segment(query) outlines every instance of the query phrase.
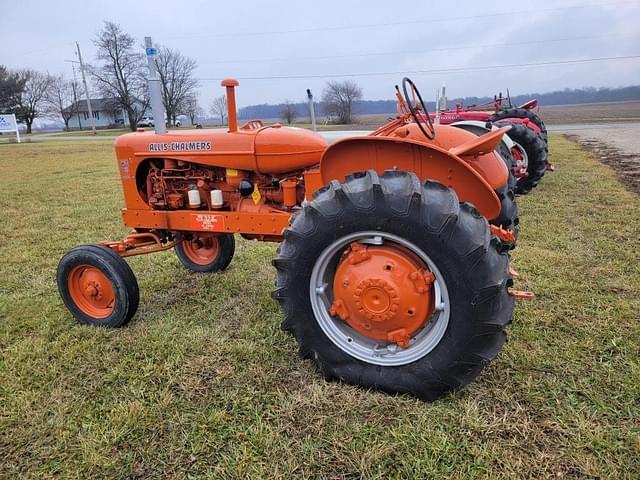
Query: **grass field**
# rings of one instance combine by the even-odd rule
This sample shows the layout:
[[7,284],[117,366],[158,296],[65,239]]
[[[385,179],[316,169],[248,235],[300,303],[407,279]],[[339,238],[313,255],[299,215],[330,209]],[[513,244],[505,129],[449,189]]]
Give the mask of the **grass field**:
[[499,356],[468,389],[432,404],[323,381],[310,363],[298,360],[295,342],[280,330],[281,313],[269,296],[275,275],[270,263],[276,245],[240,241],[232,267],[224,275],[202,276],[185,271],[171,252],[130,259],[142,290],[141,308],[128,328],[109,331],[78,326],[61,304],[55,285],[55,270],[59,257],[74,244],[119,238],[126,233],[118,218],[122,201],[111,142],[63,142],[0,146],[0,423],[0,478],[358,478],[639,478],[640,474],[640,197],[625,190],[612,172],[574,144],[557,135],[551,135],[551,156],[557,167],[532,194],[521,198],[521,241],[512,259],[521,276],[517,286],[537,292],[537,301],[518,304],[509,342]]
[[640,101],[628,101],[626,102],[613,102],[570,105],[564,105],[542,106],[539,113],[547,125],[566,124],[628,122],[640,122]]

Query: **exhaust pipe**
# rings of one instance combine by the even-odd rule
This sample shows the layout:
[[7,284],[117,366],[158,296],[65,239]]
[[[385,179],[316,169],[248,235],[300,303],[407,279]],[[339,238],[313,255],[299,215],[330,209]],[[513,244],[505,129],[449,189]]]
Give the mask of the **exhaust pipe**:
[[237,119],[236,105],[235,94],[235,87],[239,85],[239,83],[236,79],[228,78],[221,81],[221,86],[224,86],[226,89],[226,93],[228,116],[228,122],[229,132],[235,132],[238,130]]
[[156,49],[152,45],[152,41],[151,37],[145,37],[145,46],[148,63],[149,72],[148,85],[150,97],[150,101],[154,122],[155,133],[160,134],[166,133],[165,117],[161,94],[161,86],[155,62],[155,58],[157,53]]

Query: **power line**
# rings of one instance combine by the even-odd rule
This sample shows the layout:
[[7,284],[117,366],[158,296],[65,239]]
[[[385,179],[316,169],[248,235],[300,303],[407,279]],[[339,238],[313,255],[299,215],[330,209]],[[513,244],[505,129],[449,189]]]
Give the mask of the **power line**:
[[303,33],[325,31],[333,31],[375,28],[432,23],[439,23],[464,20],[471,20],[507,16],[536,14],[542,12],[569,10],[589,8],[596,6],[604,6],[614,4],[639,4],[637,0],[634,1],[625,0],[621,1],[609,1],[604,3],[596,2],[577,4],[569,6],[530,10],[507,12],[504,11],[478,15],[449,17],[412,20],[354,25],[332,26],[315,27],[295,29],[251,32],[236,32],[166,36],[163,38],[184,39],[245,36],[279,35],[293,33]]
[[[640,55],[631,55],[627,56],[620,56],[580,59],[555,61],[510,64],[492,65],[473,67],[461,67],[445,68],[422,70],[413,70],[378,72],[367,72],[335,74],[284,75],[276,76],[243,76],[235,77],[241,80],[272,80],[295,79],[330,78],[355,77],[397,75],[439,73],[454,73],[474,71],[480,71],[509,68],[536,67],[575,64],[598,62],[606,61],[623,60],[640,59]],[[205,81],[219,81],[221,77],[216,78],[198,78],[198,80]]]
[[272,62],[314,60],[322,60],[364,57],[387,56],[407,54],[420,54],[432,52],[439,52],[483,48],[490,48],[506,46],[529,45],[549,43],[556,43],[568,41],[572,41],[618,37],[623,37],[633,35],[635,34],[622,34],[568,37],[552,39],[534,40],[478,45],[477,44],[471,45],[458,46],[435,48],[423,50],[408,50],[388,52],[379,52],[348,54],[334,55],[313,56],[278,58],[264,58],[233,60],[224,60],[208,62],[200,62],[200,65],[229,64],[251,63],[262,62]]

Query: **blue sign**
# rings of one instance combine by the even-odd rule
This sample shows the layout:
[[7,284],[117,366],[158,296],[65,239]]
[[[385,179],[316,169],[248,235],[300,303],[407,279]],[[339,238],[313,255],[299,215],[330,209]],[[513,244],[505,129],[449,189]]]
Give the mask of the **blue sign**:
[[146,55],[149,56],[155,56],[157,51],[156,52],[156,48],[150,47],[148,48],[146,48]]

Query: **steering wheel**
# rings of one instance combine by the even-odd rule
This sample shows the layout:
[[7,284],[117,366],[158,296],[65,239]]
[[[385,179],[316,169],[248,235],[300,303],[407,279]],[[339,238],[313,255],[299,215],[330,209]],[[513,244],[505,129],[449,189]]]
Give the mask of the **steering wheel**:
[[[405,100],[412,116],[422,133],[430,140],[435,139],[436,133],[432,120],[420,94],[417,88],[411,79],[404,77],[402,81],[402,86]],[[420,115],[418,115],[416,107],[414,104],[416,96],[420,103],[420,107],[426,118],[426,122],[422,120]],[[410,100],[407,85],[410,85],[412,97]]]

